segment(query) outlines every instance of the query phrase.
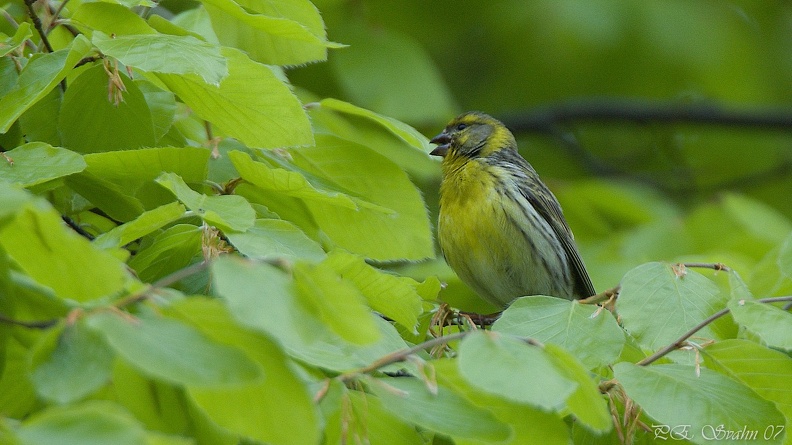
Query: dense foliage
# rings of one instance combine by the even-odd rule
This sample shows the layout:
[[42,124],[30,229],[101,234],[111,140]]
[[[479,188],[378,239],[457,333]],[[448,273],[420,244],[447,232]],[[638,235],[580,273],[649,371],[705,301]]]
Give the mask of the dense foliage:
[[[0,31],[0,344],[0,444],[313,444],[318,443],[455,444],[741,443],[792,443],[792,313],[792,209],[786,207],[791,180],[779,166],[788,158],[789,138],[772,133],[589,124],[522,138],[533,147],[525,152],[560,198],[601,295],[588,304],[541,296],[519,298],[486,330],[475,326],[493,310],[463,287],[437,255],[432,234],[439,170],[426,137],[411,125],[434,132],[463,105],[500,113],[574,95],[619,94],[656,98],[682,94],[685,82],[701,97],[762,104],[790,102],[789,72],[787,59],[760,73],[753,63],[768,64],[786,50],[780,11],[733,6],[761,30],[746,43],[775,42],[759,51],[722,52],[750,31],[724,8],[701,2],[654,4],[573,1],[503,2],[486,12],[437,2],[395,7],[382,2],[319,2],[335,43],[327,37],[323,18],[309,0],[216,0],[71,2],[7,3]],[[643,56],[678,58],[689,37],[699,42],[669,74],[650,72]],[[737,92],[727,74],[707,75],[730,63],[747,81]],[[646,73],[639,81],[604,82],[630,70]],[[598,63],[627,49],[624,63]],[[564,50],[546,54],[526,39]],[[643,34],[618,20],[630,16]],[[471,27],[473,22],[490,24],[490,33]],[[740,143],[766,151],[731,150]],[[746,178],[763,181],[749,189]]]

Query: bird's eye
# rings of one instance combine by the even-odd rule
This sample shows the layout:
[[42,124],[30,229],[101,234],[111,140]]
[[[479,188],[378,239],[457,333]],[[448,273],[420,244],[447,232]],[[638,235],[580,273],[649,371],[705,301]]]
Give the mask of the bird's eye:
[[461,123],[456,126],[456,130],[458,131],[465,130],[463,129],[467,128],[467,124]]

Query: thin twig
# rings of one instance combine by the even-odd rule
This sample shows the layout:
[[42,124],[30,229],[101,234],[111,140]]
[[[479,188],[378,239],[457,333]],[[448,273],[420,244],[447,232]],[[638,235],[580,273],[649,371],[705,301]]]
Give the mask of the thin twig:
[[620,290],[620,286],[616,286],[612,288],[599,293],[594,295],[587,298],[578,300],[579,304],[595,304],[608,301],[615,298],[618,294]]
[[49,41],[47,37],[47,33],[44,31],[42,23],[40,19],[34,10],[33,5],[36,0],[24,0],[24,2],[27,7],[28,13],[33,23],[35,28],[39,34],[42,41],[48,52],[52,53],[54,50]]
[[[650,356],[645,358],[636,364],[640,366],[645,366],[650,364],[682,346],[685,341],[697,332],[719,318],[730,312],[730,308],[724,308],[710,316],[692,328],[670,344],[659,350]],[[786,296],[782,297],[773,297],[754,300],[763,303],[771,303],[788,301],[792,301],[792,296]]]
[[438,345],[446,344],[452,341],[461,339],[475,331],[465,331],[458,333],[437,337],[414,346],[410,348],[397,351],[386,355],[366,366],[357,370],[345,374],[339,377],[343,380],[348,380],[360,374],[368,374],[388,365],[405,361],[408,357],[423,350],[432,348]]
[[55,319],[36,321],[25,321],[12,319],[0,313],[0,323],[19,326],[31,329],[46,329],[51,327],[57,324],[60,319]]
[[713,263],[693,262],[688,263],[682,263],[685,267],[694,268],[706,268],[711,269],[717,271],[724,271],[728,272],[732,269],[722,263]]
[[65,215],[60,216],[64,222],[71,228],[80,235],[90,240],[94,240],[95,236],[85,230],[71,218]]

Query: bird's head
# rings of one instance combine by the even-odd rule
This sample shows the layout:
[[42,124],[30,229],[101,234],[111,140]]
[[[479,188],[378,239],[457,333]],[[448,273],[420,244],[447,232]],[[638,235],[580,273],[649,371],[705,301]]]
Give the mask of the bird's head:
[[503,149],[513,149],[517,146],[514,137],[510,131],[498,120],[484,113],[472,111],[462,114],[451,121],[442,132],[429,141],[438,145],[430,154],[452,159],[465,158],[469,159],[488,156]]

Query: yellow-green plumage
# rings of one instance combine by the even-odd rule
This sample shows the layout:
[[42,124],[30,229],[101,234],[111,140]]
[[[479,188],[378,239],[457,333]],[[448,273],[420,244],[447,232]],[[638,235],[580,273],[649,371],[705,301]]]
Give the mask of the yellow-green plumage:
[[457,117],[432,141],[441,145],[432,153],[443,157],[443,179],[440,191],[440,214],[438,224],[439,242],[446,260],[459,277],[485,299],[499,306],[505,306],[518,296],[542,294],[571,299],[588,297],[595,292],[556,199],[540,180],[531,166],[517,152],[514,137],[502,123],[484,113],[470,112]]

